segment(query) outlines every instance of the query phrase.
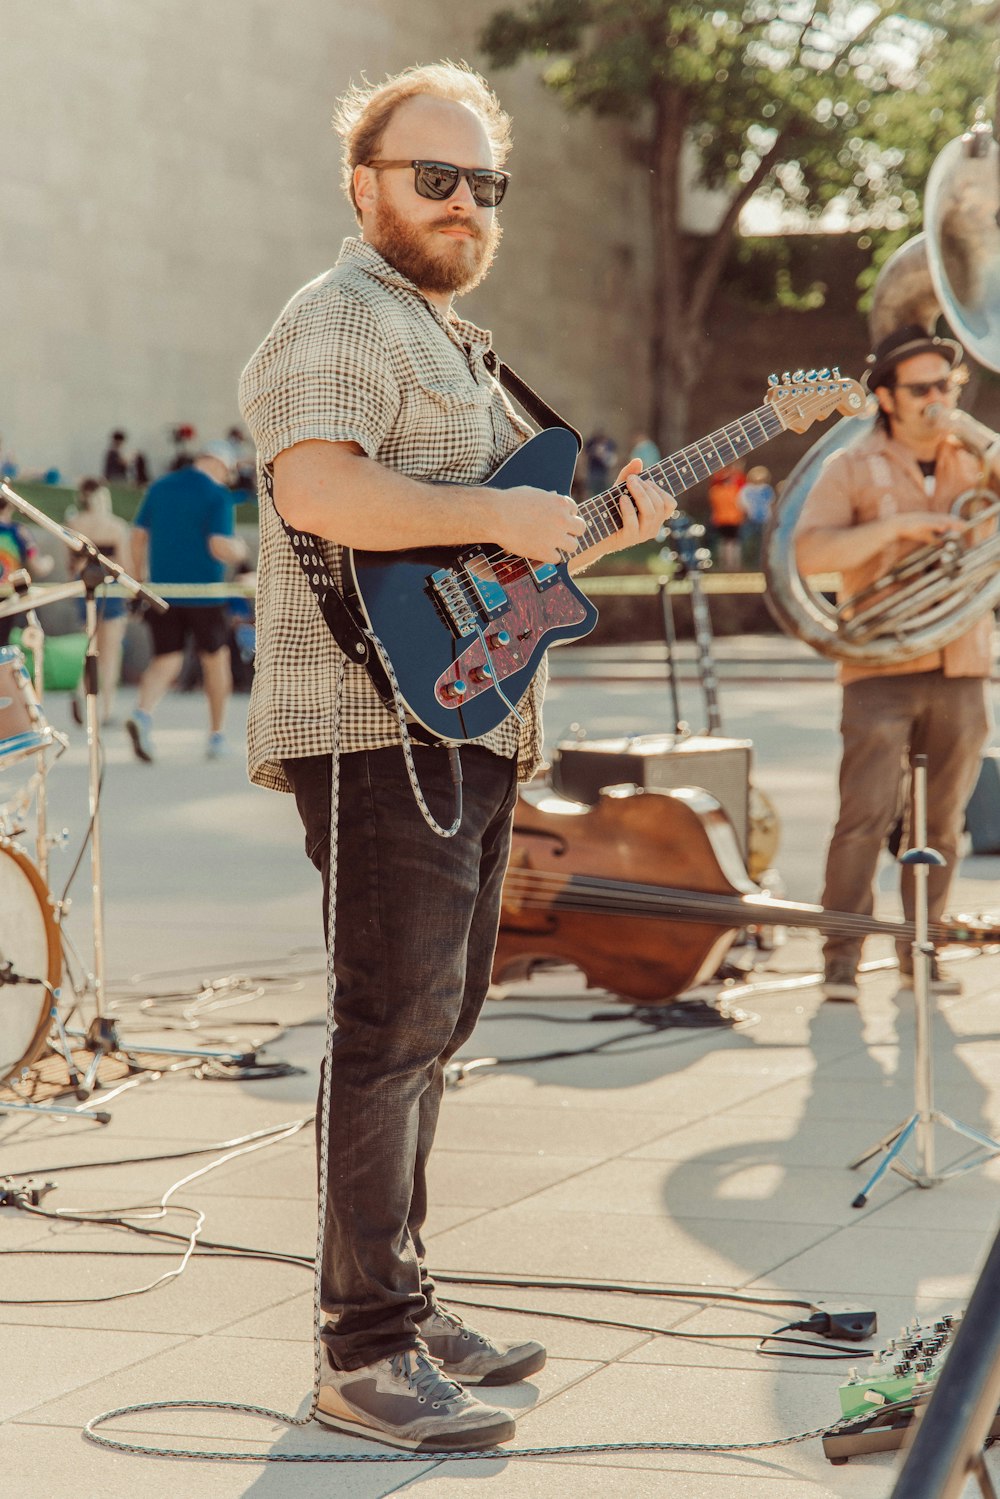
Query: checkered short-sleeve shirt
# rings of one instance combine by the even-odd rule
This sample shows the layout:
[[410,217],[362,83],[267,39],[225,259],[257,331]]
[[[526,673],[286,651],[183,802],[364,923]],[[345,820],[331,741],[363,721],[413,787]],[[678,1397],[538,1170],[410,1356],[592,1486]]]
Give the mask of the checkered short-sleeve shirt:
[[[276,790],[290,790],[280,761],[332,752],[335,668],[340,654],[265,488],[276,455],[297,443],[311,439],[357,442],[369,457],[415,479],[480,485],[530,433],[484,365],[492,335],[465,320],[445,317],[367,243],[346,239],[336,266],[307,285],[291,299],[241,375],[240,406],[258,451],[261,539],[257,600],[257,652],[248,724],[249,773],[253,782]],[[376,692],[364,667],[347,659],[340,717],[341,751],[376,749],[400,743],[398,721]],[[546,674],[544,664],[518,706],[523,726],[512,715],[478,742],[499,755],[518,757],[518,777],[528,780],[541,760],[541,706]],[[323,541],[322,550],[335,584],[341,586],[343,547]]]

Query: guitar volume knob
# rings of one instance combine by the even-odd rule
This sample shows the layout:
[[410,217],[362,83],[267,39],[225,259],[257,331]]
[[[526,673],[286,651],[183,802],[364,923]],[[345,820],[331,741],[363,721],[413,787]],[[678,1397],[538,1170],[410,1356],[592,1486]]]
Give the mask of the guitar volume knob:
[[442,695],[447,701],[460,701],[467,695],[468,689],[467,683],[462,678],[456,678],[453,682],[447,685],[443,688]]

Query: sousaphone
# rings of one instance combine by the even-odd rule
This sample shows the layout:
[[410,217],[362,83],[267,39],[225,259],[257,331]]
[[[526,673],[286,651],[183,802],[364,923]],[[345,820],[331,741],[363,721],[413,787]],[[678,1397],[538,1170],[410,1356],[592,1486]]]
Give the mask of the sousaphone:
[[[842,661],[880,665],[901,663],[940,649],[1000,602],[1000,528],[986,525],[987,538],[969,547],[957,541],[916,549],[858,598],[831,603],[800,575],[795,563],[794,531],[806,498],[826,458],[874,426],[874,402],[869,416],[843,419],[807,452],[790,474],[765,534],[762,553],[769,608],[783,627],[824,655]],[[930,171],[925,194],[924,231],[910,239],[885,263],[875,286],[869,326],[873,344],[907,323],[919,323],[931,333],[942,313],[954,335],[978,363],[1000,372],[1000,147],[989,126],[980,123],[942,149]],[[1000,510],[993,493],[977,487],[959,498],[954,508],[966,518],[986,522]]]

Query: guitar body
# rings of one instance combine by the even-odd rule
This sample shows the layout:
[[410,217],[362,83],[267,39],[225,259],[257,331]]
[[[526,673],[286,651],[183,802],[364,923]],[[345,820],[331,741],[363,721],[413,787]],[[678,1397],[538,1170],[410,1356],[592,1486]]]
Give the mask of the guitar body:
[[[498,681],[507,700],[515,706],[529,685],[549,645],[586,636],[597,622],[597,611],[572,581],[566,564],[535,568],[488,543],[460,548],[425,548],[396,552],[348,550],[344,576],[345,592],[383,645],[395,672],[401,694],[412,716],[437,736],[459,742],[479,737],[498,726],[510,711],[494,684]],[[575,438],[566,429],[552,428],[538,433],[508,458],[484,487],[503,489],[526,485],[568,495],[579,450]],[[484,652],[480,629],[489,649]]]

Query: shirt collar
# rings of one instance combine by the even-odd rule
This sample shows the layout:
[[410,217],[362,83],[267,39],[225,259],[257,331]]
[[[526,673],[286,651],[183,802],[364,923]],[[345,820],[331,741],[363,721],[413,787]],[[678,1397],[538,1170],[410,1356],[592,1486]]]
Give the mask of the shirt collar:
[[416,285],[389,262],[368,242],[353,236],[344,240],[339,260],[353,263],[359,270],[392,289],[406,293],[420,301],[451,339],[461,346],[472,343],[480,346],[483,353],[492,347],[492,333],[456,315],[453,308],[446,317],[437,305],[427,299]]

